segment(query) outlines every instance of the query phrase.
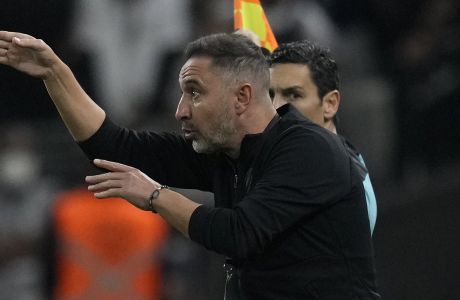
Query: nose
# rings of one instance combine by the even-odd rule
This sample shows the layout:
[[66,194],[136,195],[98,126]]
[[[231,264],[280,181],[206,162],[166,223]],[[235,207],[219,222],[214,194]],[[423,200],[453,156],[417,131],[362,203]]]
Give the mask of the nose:
[[287,100],[286,102],[285,98],[278,94],[275,94],[274,98],[273,99],[273,104],[276,109],[287,103]]
[[187,102],[184,98],[184,96],[182,96],[178,104],[175,115],[176,120],[180,121],[183,120],[187,120],[191,118],[191,114],[190,107],[187,103]]

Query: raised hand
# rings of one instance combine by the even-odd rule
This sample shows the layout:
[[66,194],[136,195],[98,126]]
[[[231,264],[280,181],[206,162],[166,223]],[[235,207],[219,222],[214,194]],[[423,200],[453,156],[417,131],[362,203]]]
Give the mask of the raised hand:
[[84,179],[89,183],[88,190],[94,192],[97,198],[121,197],[127,200],[132,204],[141,209],[148,210],[148,200],[152,192],[161,185],[159,184],[137,169],[123,164],[104,160],[97,159],[93,161],[96,166],[110,171],[109,173],[99,174],[101,175],[88,176]]
[[35,38],[29,35],[15,32],[0,31],[0,63],[11,67],[32,76],[45,79],[50,75],[52,67],[60,60],[53,51],[44,41]]

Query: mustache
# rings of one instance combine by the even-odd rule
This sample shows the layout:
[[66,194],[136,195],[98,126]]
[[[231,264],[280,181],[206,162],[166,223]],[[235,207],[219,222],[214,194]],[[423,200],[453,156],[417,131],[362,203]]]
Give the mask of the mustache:
[[183,121],[181,125],[181,130],[184,131],[196,131],[196,130],[195,126],[191,123],[189,122]]

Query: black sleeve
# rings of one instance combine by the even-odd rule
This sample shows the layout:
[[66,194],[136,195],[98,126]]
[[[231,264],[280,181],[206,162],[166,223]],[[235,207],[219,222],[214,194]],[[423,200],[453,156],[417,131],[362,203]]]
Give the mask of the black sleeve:
[[271,152],[269,156],[269,161],[263,169],[263,173],[253,189],[232,209],[199,207],[192,215],[189,225],[189,232],[191,239],[203,244],[207,248],[234,258],[242,259],[254,254],[261,253],[266,245],[293,225],[301,220],[312,216],[343,198],[351,187],[349,160],[340,144],[327,136],[323,136],[303,130],[295,130],[283,138]]
[[211,176],[212,164],[210,160],[204,155],[197,154],[189,143],[182,137],[176,134],[170,133],[156,133],[148,131],[139,131],[131,130],[117,126],[107,118],[106,118],[98,131],[91,138],[78,144],[90,160],[97,158],[118,162],[137,168],[155,180],[162,184],[182,188],[193,188],[207,191],[211,191]]

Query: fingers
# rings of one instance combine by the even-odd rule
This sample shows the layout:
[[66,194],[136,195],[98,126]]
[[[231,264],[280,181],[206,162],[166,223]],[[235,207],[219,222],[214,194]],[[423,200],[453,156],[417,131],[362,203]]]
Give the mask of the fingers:
[[135,206],[143,210],[147,209],[146,200],[152,192],[153,188],[159,185],[137,169],[120,163],[99,159],[95,159],[94,162],[95,166],[108,170],[109,172],[107,173],[85,177],[85,181],[89,183],[88,190],[94,193],[95,197],[100,198],[105,198],[118,197],[126,200]]
[[86,181],[92,184],[88,186],[88,190],[94,193],[94,195],[98,198],[120,197],[122,190],[122,181],[117,179],[108,179],[108,177],[113,177],[114,173],[108,173],[94,176],[87,176]]
[[3,49],[8,49],[8,48],[11,43],[1,40],[0,41],[0,48]]
[[94,164],[98,167],[109,170],[113,172],[125,172],[130,171],[135,169],[135,168],[119,163],[105,160],[99,159],[94,159]]
[[3,49],[0,49],[0,64],[4,64],[7,65],[9,61],[9,60],[7,56],[7,50]]
[[11,36],[11,40],[8,35],[10,33],[6,31],[0,31],[0,40],[7,41],[11,41],[12,37]]
[[0,63],[6,64],[14,57],[18,54],[18,50],[22,48],[27,48],[40,51],[46,48],[46,44],[42,40],[38,40],[26,35],[20,34],[21,38],[14,36],[10,40],[9,36],[4,34],[2,40],[2,36],[0,34]]
[[7,63],[8,60],[7,56],[8,50],[12,43],[1,40],[0,41],[0,63]]
[[101,199],[105,198],[120,197],[121,195],[121,188],[113,188],[99,192],[94,193],[94,196],[97,198]]
[[35,39],[34,37],[23,33],[16,32],[0,31],[0,40],[2,40],[8,42],[12,42],[12,41],[14,37],[18,37],[20,39]]
[[119,180],[107,180],[95,184],[89,185],[88,188],[89,191],[96,192],[106,190],[113,188],[121,188],[122,186],[122,182]]
[[37,51],[44,50],[47,46],[43,40],[31,38],[22,38],[14,37],[12,41],[12,44],[19,47],[32,49]]
[[100,174],[96,175],[88,176],[85,177],[85,181],[90,184],[95,184],[106,181],[111,180],[122,180],[124,176],[122,173],[115,173],[112,172],[108,173]]
[[42,40],[38,39],[26,34],[15,32],[0,31],[0,48],[9,49],[12,45],[20,47],[30,48],[36,50],[41,50],[45,48],[46,44]]

